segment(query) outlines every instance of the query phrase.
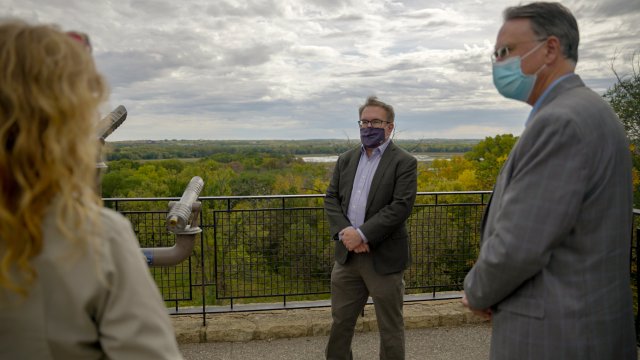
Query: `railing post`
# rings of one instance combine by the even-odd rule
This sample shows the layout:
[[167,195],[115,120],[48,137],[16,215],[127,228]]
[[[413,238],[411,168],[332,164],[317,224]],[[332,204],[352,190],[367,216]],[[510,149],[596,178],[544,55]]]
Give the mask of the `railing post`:
[[[206,269],[205,264],[205,257],[204,255],[205,251],[204,240],[206,231],[203,231],[200,235],[200,252],[201,257],[200,261],[201,273],[201,282],[202,304],[203,327],[206,326],[206,284],[205,277],[206,279],[205,273]],[[204,211],[200,211],[199,215],[200,217],[200,224],[203,224],[204,217]],[[203,205],[203,209],[205,208]]]
[[[640,228],[636,228],[635,251],[636,249],[636,301],[635,305],[636,309],[636,317],[635,321],[636,329],[636,344],[640,344],[640,309],[638,309],[640,302],[640,276],[638,276],[638,269],[640,269],[640,257],[638,252],[640,240]],[[631,237],[632,249],[633,247],[633,237]]]
[[[213,258],[213,274],[212,274],[214,283],[215,295],[216,300],[219,294],[218,287],[219,287],[218,274],[218,250],[217,241],[218,237],[217,230],[218,230],[217,223],[217,216],[215,211],[212,211],[212,215],[213,223],[211,224],[213,229],[213,252],[212,250]],[[214,208],[212,205],[212,209]]]

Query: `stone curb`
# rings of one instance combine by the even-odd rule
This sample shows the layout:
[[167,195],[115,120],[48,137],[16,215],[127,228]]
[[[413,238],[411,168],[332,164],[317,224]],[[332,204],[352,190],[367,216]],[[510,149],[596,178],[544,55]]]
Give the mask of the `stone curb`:
[[[281,310],[232,313],[208,314],[206,318],[206,326],[202,326],[202,315],[180,315],[171,317],[177,338],[179,344],[214,342],[245,342],[253,340],[269,340],[273,339],[315,336],[325,336],[329,334],[331,323],[331,316],[330,307],[320,308]],[[485,319],[478,317],[462,306],[459,299],[452,300],[435,300],[404,303],[405,329],[427,328],[441,326],[459,326],[470,324],[487,323]],[[377,323],[373,305],[366,305],[364,316],[359,318],[356,327],[356,332],[377,331]]]

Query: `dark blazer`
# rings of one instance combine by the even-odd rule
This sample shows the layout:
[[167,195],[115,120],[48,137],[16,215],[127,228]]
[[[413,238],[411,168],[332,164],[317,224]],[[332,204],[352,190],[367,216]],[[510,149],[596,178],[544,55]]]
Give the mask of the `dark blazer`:
[[491,359],[636,359],[629,263],[632,220],[632,185],[630,152],[625,133],[617,117],[610,107],[599,95],[588,89],[576,74],[559,82],[549,93],[512,150],[498,177],[482,228],[482,245],[478,260],[464,280],[464,289],[471,307],[481,309],[493,307]]
[[[411,213],[416,196],[417,186],[417,161],[414,156],[390,142],[383,154],[373,178],[367,201],[365,220],[360,229],[369,242],[370,250],[373,256],[374,268],[379,274],[388,274],[402,271],[408,266],[410,259],[408,234],[405,224]],[[329,222],[332,239],[338,240],[338,232],[351,225],[347,213],[355,175],[361,155],[361,146],[342,154],[338,159],[325,198],[325,207]],[[350,254],[342,242],[335,240],[335,260],[341,264],[347,262]]]

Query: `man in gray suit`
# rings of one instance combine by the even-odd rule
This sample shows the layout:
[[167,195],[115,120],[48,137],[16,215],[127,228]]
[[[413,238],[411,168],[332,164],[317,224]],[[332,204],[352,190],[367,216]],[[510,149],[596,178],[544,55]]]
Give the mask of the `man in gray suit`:
[[586,87],[574,70],[578,57],[579,34],[576,20],[568,9],[557,3],[533,3],[528,5],[507,8],[504,13],[504,23],[498,34],[493,59],[494,83],[501,95],[526,102],[533,106],[524,131],[512,150],[497,179],[493,194],[482,223],[482,243],[479,257],[465,279],[463,304],[476,312],[492,318],[491,359],[637,359],[630,284],[630,238],[632,227],[632,185],[630,152],[624,131],[616,115],[600,96]]
[[394,126],[394,108],[374,97],[369,97],[364,105],[359,108],[359,122],[362,145],[341,155],[337,161],[325,199],[325,208],[329,220],[330,232],[335,243],[335,261],[331,276],[331,301],[333,322],[326,352],[327,359],[352,359],[351,344],[357,318],[362,311],[370,295],[373,299],[380,336],[380,359],[404,359],[405,344],[403,314],[402,310],[404,289],[403,272],[409,262],[408,234],[405,223],[411,213],[417,191],[417,161],[414,157],[394,144],[390,139]]

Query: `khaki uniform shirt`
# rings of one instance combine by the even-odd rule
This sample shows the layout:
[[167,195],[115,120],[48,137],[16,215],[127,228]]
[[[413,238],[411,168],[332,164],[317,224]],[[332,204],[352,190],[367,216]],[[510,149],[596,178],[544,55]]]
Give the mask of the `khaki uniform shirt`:
[[120,215],[108,209],[100,209],[101,225],[98,256],[67,240],[55,224],[55,218],[50,210],[43,222],[44,245],[43,252],[33,260],[38,278],[30,289],[28,298],[24,299],[0,287],[0,359],[6,360],[19,359],[137,359],[182,359],[165,305],[147,267],[130,223]]

